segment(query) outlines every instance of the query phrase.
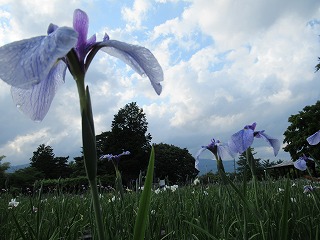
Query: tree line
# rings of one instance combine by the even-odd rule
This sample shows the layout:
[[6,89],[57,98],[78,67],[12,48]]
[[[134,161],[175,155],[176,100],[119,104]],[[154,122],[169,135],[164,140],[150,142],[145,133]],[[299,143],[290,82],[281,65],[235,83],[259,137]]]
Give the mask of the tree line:
[[[128,185],[137,179],[140,173],[143,174],[147,167],[151,146],[152,137],[148,130],[148,123],[143,109],[138,106],[135,101],[126,105],[118,111],[113,120],[111,126],[111,131],[102,132],[96,136],[97,155],[100,156],[106,154],[119,154],[124,151],[128,151],[132,154],[122,157],[118,164],[118,168],[122,175],[122,179],[124,184]],[[5,156],[0,156],[0,183],[3,189],[9,186],[24,187],[32,185],[37,180],[44,179],[77,178],[85,175],[85,171],[82,156],[78,156],[69,162],[69,156],[63,157],[59,157],[55,156],[53,148],[44,144],[40,144],[30,159],[30,166],[10,174],[4,173],[9,166],[7,162],[1,163]],[[319,130],[320,108],[320,100],[313,105],[304,107],[298,114],[292,115],[288,118],[289,125],[287,129],[284,133],[284,151],[288,152],[293,160],[297,160],[303,153],[316,159],[320,159],[320,148],[317,146],[312,146],[307,143],[306,138],[315,132]],[[155,177],[160,179],[167,178],[172,184],[183,183],[196,177],[198,172],[194,167],[194,159],[187,149],[164,143],[154,144],[156,156],[155,159]],[[115,173],[113,163],[105,159],[98,160],[98,174],[99,178],[111,185]],[[250,179],[250,171],[245,159],[245,155],[240,155],[237,162],[238,166],[236,174],[240,175],[247,174]],[[274,162],[257,158],[255,159],[260,176],[264,175],[264,169],[273,165],[281,162],[281,160]]]

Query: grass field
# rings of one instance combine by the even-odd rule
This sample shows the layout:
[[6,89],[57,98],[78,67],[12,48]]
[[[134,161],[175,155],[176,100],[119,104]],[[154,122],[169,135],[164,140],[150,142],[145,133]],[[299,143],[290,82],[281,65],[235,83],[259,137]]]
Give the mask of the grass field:
[[[152,191],[150,211],[145,239],[271,239],[320,239],[320,218],[319,197],[320,190],[304,193],[304,185],[311,185],[316,188],[317,184],[301,180],[283,180],[273,181],[257,182],[256,189],[252,183],[234,183],[236,189],[229,185],[193,185],[162,190],[156,189]],[[82,195],[58,193],[42,194],[40,190],[29,196],[17,196],[15,201],[20,203],[15,207],[8,205],[13,197],[7,193],[1,193],[0,212],[0,229],[1,239],[46,239],[95,239],[93,211],[91,205],[90,194],[86,193]],[[132,239],[133,235],[135,219],[137,214],[140,192],[127,191],[122,201],[114,191],[108,190],[100,193],[104,221],[107,235],[106,239]]]

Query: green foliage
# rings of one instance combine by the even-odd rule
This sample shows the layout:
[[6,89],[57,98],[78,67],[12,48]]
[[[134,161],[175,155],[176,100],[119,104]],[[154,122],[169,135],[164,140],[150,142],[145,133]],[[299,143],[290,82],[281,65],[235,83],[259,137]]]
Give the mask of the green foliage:
[[[118,111],[113,120],[111,126],[111,132],[104,132],[97,136],[96,135],[97,145],[97,150],[99,155],[106,154],[119,154],[125,151],[130,151],[130,156],[123,156],[118,164],[118,168],[121,173],[123,181],[128,183],[129,181],[138,177],[140,171],[146,170],[148,162],[151,147],[150,143],[152,138],[149,132],[147,134],[147,129],[148,125],[145,114],[141,108],[134,102],[126,104],[126,105]],[[113,169],[108,161],[100,161],[98,168],[107,170]]]
[[309,145],[306,138],[313,134],[319,130],[320,108],[320,101],[316,101],[318,102],[314,105],[304,107],[302,111],[299,111],[299,114],[291,115],[288,120],[290,124],[284,134],[285,137],[283,143],[285,143],[284,151],[289,152],[293,160],[297,160],[303,153],[307,156],[312,156],[317,159],[320,159],[320,150],[319,146],[313,146]]
[[68,160],[69,156],[67,157],[55,157],[53,150],[51,146],[46,146],[45,144],[41,144],[33,154],[33,158],[30,158],[31,163],[30,166],[36,169],[44,174],[44,178],[51,179],[53,179],[61,177],[69,177],[71,173],[71,170],[68,164]]
[[20,169],[9,175],[9,184],[11,188],[19,188],[21,189],[32,188],[34,184],[36,181],[41,179],[44,178],[44,174],[36,168],[34,167],[26,167],[28,168]]
[[[251,179],[252,177],[251,169],[246,157],[246,152],[243,153],[239,155],[239,159],[237,162],[238,166],[237,171],[237,173],[243,177],[244,177],[245,175],[246,179]],[[254,164],[256,171],[256,175],[259,179],[260,178],[263,176],[263,168],[260,163],[261,158],[254,158]],[[249,148],[253,156],[256,155],[256,152],[254,152],[254,148],[250,147]]]
[[[145,235],[145,239],[187,240],[192,239],[223,239],[227,240],[244,239],[244,235],[249,239],[255,240],[266,239],[289,239],[293,240],[308,239],[320,239],[319,224],[320,220],[319,195],[318,191],[307,194],[303,194],[303,187],[308,182],[302,181],[266,181],[257,183],[259,205],[256,210],[259,214],[262,225],[248,207],[255,206],[255,192],[252,185],[248,183],[245,195],[248,206],[242,200],[230,186],[213,184],[204,187],[200,185],[179,188],[174,192],[168,189],[159,193],[152,192],[149,214]],[[14,209],[8,209],[8,203],[12,197],[10,194],[2,194],[0,204],[0,223],[6,223],[0,225],[1,239],[22,239],[21,233],[26,239],[87,239],[96,239],[97,235],[94,226],[90,195],[86,194],[81,195],[71,194],[46,194],[42,193],[31,196],[21,196],[16,199],[20,204]],[[122,201],[114,197],[113,193],[106,192],[101,194],[101,206],[103,210],[103,218],[106,223],[107,230],[105,239],[133,239],[134,225],[141,192],[127,192]],[[237,187],[241,188],[241,184],[235,183]],[[17,223],[22,231],[18,230]],[[279,192],[279,188],[285,190]],[[294,182],[295,186],[291,187]]]
[[194,167],[194,161],[195,161],[193,157],[186,148],[182,149],[173,145],[161,143],[159,144],[155,144],[154,146],[156,154],[155,159],[155,177],[161,179],[168,178],[170,182],[174,184],[179,183],[185,183],[189,179],[193,179],[197,175],[199,171]]
[[8,162],[1,163],[1,161],[6,157],[3,155],[1,156],[0,157],[0,186],[1,188],[5,188],[5,183],[7,178],[6,175],[5,171],[10,167],[10,163]]

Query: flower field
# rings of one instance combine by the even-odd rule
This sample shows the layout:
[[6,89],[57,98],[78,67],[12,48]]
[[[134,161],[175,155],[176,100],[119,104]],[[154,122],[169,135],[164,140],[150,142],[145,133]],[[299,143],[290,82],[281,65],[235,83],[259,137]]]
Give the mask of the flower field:
[[[283,180],[273,181],[269,180],[256,183],[256,189],[252,183],[234,183],[234,188],[230,185],[204,185],[200,184],[181,187],[174,186],[152,190],[150,211],[145,234],[145,239],[311,239],[309,240],[320,239],[320,223],[319,194],[316,184],[302,180]],[[29,196],[17,196],[13,203],[11,194],[1,193],[0,209],[0,227],[1,239],[95,239],[94,215],[91,201],[90,192],[82,194],[66,194],[58,192],[43,195],[39,190]],[[108,239],[133,239],[134,225],[137,214],[141,192],[126,190],[123,200],[114,190],[101,190],[100,195],[102,213]],[[307,185],[313,185],[312,189],[303,188]]]

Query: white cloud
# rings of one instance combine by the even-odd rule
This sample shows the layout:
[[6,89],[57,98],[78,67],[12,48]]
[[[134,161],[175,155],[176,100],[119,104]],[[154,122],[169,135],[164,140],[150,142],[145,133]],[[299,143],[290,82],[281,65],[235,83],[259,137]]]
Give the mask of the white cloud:
[[149,0],[135,0],[132,8],[126,7],[122,8],[122,15],[123,19],[127,22],[126,26],[128,31],[130,31],[130,32],[134,30],[139,29],[142,27],[142,22],[146,16],[147,11],[148,11],[151,6],[151,4]]

